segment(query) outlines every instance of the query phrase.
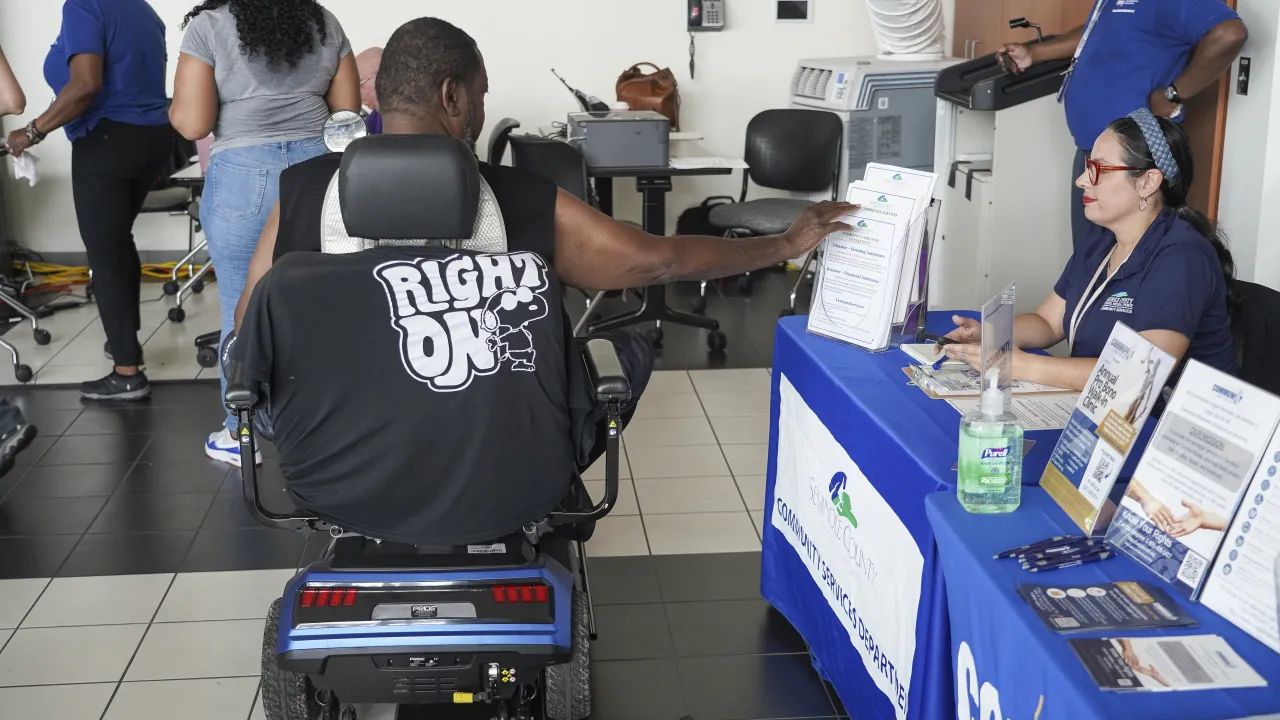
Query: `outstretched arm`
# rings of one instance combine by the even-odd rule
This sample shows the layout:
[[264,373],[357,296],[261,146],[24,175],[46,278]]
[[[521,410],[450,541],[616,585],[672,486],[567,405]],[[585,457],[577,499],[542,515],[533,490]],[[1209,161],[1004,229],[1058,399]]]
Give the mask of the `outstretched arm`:
[[1,48],[0,49],[0,116],[11,115],[21,115],[25,110],[26,98]]

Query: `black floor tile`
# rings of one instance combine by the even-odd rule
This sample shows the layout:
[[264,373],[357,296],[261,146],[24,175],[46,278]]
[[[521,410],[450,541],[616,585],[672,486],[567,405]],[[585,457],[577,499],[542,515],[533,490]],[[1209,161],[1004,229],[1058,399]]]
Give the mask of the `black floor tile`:
[[26,468],[36,465],[56,442],[59,437],[53,436],[38,435],[27,448],[15,457],[14,468]]
[[74,410],[81,409],[86,405],[77,388],[61,388],[22,386],[18,388],[5,388],[5,394],[23,410],[24,414],[40,409],[49,410]]
[[655,603],[661,601],[654,567],[651,556],[588,558],[588,566],[592,604],[596,606],[619,604]]
[[[209,406],[220,407],[222,402],[220,395],[220,384],[215,380],[205,380],[189,381],[152,382],[152,395],[148,404],[155,407]],[[194,347],[190,350],[194,353]]]
[[229,492],[223,491],[216,496],[205,517],[201,527],[209,529],[266,529],[249,514],[242,495],[239,491]]
[[731,655],[789,653],[808,653],[804,641],[781,614],[777,612],[764,600],[740,600],[732,601],[669,603],[665,605],[668,622],[677,653],[680,657]]
[[177,572],[195,537],[195,531],[172,532],[122,533],[116,534],[88,534],[82,538],[58,573],[60,577],[110,575],[169,573]]
[[[130,466],[123,464],[97,464],[91,465],[39,466],[28,469],[5,499],[32,497],[68,498],[100,496],[108,496],[115,492],[129,472]],[[21,474],[21,470],[14,470],[14,474]]]
[[200,528],[214,498],[214,494],[118,494],[110,499],[87,532],[94,533],[151,532],[185,530],[196,530]]
[[760,599],[760,572],[761,554],[757,552],[743,553],[653,556],[653,560],[663,601],[668,602],[687,602],[750,599]]
[[808,655],[745,655],[725,657],[681,658],[678,667],[682,686],[687,697],[691,715],[698,720],[771,720],[779,718],[824,718],[833,716],[836,712],[828,699],[822,682],[811,665]]
[[205,436],[218,430],[225,423],[226,411],[225,406],[220,402],[212,402],[206,405],[184,406],[157,408],[157,413],[163,420],[162,428],[159,432],[167,434],[194,434]]
[[0,538],[0,579],[12,579],[42,577],[51,577],[70,555],[80,537],[72,535],[8,538]]
[[0,506],[0,536],[78,535],[86,531],[107,501],[108,497],[62,498],[7,498]]
[[[682,691],[676,659],[668,659],[598,662],[592,662],[593,709],[592,717],[611,720],[679,720],[690,711]],[[695,716],[694,720],[714,720],[708,717]]]
[[[232,470],[230,466],[205,458],[200,448],[188,451],[192,456],[185,462],[174,462],[162,464],[143,462],[134,464],[117,491],[121,494],[161,494],[216,493],[222,488],[224,481]],[[158,436],[155,443],[164,442],[164,436]]]
[[59,439],[40,460],[39,464],[44,466],[78,464],[132,463],[140,456],[152,439],[152,435],[142,434],[128,435],[100,435],[64,436]]
[[[205,442],[209,433],[217,427],[202,431],[191,431],[180,433],[169,433],[150,444],[138,459],[139,462],[152,464],[158,466],[182,467],[199,462],[214,463],[204,453]],[[221,468],[229,468],[227,464],[219,463]],[[166,409],[157,409],[158,413]]]
[[148,434],[158,432],[163,426],[163,419],[157,409],[146,405],[132,405],[120,407],[107,407],[97,406],[85,408],[65,432],[69,436],[118,434]]
[[661,603],[640,605],[608,605],[594,608],[598,639],[591,645],[592,658],[599,661],[648,659],[672,657],[676,654]]
[[199,532],[186,558],[181,565],[181,572],[194,572],[296,568],[305,542],[305,537],[299,533],[264,528],[228,529],[205,528]]
[[23,410],[23,414],[27,422],[36,426],[39,434],[48,437],[54,437],[63,434],[77,419],[82,413],[82,409],[51,409],[37,406],[33,408]]

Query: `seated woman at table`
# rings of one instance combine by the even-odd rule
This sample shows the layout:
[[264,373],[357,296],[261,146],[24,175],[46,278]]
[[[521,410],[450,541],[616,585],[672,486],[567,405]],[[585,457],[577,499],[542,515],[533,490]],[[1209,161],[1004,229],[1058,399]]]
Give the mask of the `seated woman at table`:
[[[1079,250],[1071,257],[1052,293],[1035,312],[1016,316],[1013,378],[1082,391],[1116,323],[1122,322],[1179,361],[1190,357],[1226,373],[1236,373],[1231,314],[1238,301],[1234,291],[1234,264],[1230,253],[1211,220],[1185,203],[1194,172],[1189,140],[1179,124],[1154,115],[1144,108],[1112,123],[1096,140],[1084,172],[1075,183],[1084,190],[1084,212],[1091,225]],[[957,328],[946,336],[958,342],[944,347],[948,356],[978,366],[980,323],[956,316]],[[1024,352],[1052,347],[1066,339],[1071,357],[1055,357]]]

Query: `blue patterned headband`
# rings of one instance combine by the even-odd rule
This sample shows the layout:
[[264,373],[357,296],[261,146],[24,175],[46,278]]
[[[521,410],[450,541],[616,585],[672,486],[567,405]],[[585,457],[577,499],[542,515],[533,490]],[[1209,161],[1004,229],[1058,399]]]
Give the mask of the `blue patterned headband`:
[[1171,182],[1175,180],[1179,174],[1177,165],[1163,131],[1157,118],[1148,108],[1141,108],[1130,113],[1128,117],[1136,122],[1143,135],[1156,167],[1161,170],[1166,179]]

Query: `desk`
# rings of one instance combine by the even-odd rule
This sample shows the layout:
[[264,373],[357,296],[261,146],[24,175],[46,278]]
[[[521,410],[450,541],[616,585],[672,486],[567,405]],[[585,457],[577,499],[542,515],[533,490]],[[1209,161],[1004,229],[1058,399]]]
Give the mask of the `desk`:
[[[1021,507],[1011,515],[975,516],[964,511],[951,493],[938,493],[926,499],[926,511],[938,541],[940,563],[947,581],[946,595],[950,609],[951,645],[956,681],[954,696],[968,698],[969,709],[960,708],[959,718],[985,718],[990,711],[1000,718],[1033,719],[1043,696],[1040,718],[1158,718],[1162,720],[1199,720],[1241,718],[1251,715],[1280,712],[1280,656],[1199,604],[1177,599],[1199,623],[1198,627],[1169,631],[1132,631],[1118,634],[1139,636],[1220,634],[1270,685],[1263,689],[1127,694],[1100,691],[1067,643],[1067,636],[1051,633],[1016,593],[1017,582],[1058,583],[1073,585],[1131,580],[1160,583],[1157,577],[1124,557],[1035,576],[1020,570],[1015,562],[992,560],[994,553],[1054,535],[1076,530],[1067,516],[1041,488],[1025,488]],[[1081,633],[1078,637],[1102,637],[1107,633]]]
[[[806,317],[782,318],[776,330],[762,571],[762,595],[790,620],[811,647],[816,668],[835,687],[845,706],[859,717],[891,718],[905,716],[930,720],[955,717],[947,611],[934,534],[925,515],[923,499],[940,490],[954,490],[960,414],[943,401],[932,400],[910,385],[901,370],[910,361],[899,351],[871,354],[805,333]],[[1024,482],[1037,483],[1059,432],[1029,432],[1026,437],[1037,441],[1024,462]],[[842,510],[829,499],[840,475],[845,479],[857,525],[843,526]],[[931,333],[952,329],[949,313],[931,312],[926,320]],[[801,408],[782,408],[785,383],[794,388],[789,404]],[[801,434],[811,436],[803,442],[791,438]]]
[[205,182],[205,177],[201,166],[197,163],[193,163],[187,167],[171,175],[169,179],[174,185],[191,188],[197,194],[202,190]]
[[[642,228],[649,234],[662,236],[666,234],[665,196],[672,188],[672,177],[716,175],[729,175],[733,170],[726,168],[598,168],[588,167],[588,175],[595,180],[602,211],[612,215],[613,177],[635,177],[637,189],[643,196]],[[714,319],[674,310],[668,306],[664,284],[643,288],[641,306],[636,310],[598,321],[588,326],[587,335],[594,335],[649,321],[668,322],[696,327],[712,331],[712,349],[723,349],[724,336],[719,331],[719,323]]]

